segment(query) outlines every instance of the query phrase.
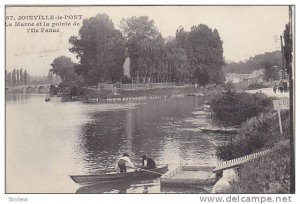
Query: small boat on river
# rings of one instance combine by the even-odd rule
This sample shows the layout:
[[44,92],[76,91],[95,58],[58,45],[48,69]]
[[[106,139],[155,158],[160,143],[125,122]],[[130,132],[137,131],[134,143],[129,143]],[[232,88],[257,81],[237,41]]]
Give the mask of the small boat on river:
[[138,170],[132,169],[134,170],[123,173],[112,172],[94,175],[70,175],[71,179],[76,183],[82,185],[87,185],[104,184],[122,182],[130,181],[145,180],[149,180],[153,179],[158,178],[168,171],[168,165],[164,165],[158,167],[154,169],[142,169]]
[[214,133],[229,134],[238,134],[238,129],[236,128],[201,128],[201,130],[205,133]]

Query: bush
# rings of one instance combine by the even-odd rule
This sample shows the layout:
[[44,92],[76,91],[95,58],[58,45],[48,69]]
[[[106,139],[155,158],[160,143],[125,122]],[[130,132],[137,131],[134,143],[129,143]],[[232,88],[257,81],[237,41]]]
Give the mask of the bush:
[[254,90],[263,88],[267,88],[269,87],[265,85],[260,83],[256,83],[254,84],[250,84],[247,89],[250,90]]
[[290,155],[289,151],[290,147],[289,141],[284,143],[279,143],[273,148],[272,152],[267,154],[262,157],[245,164],[240,167],[239,172],[239,178],[238,182],[234,183],[232,186],[233,189],[231,191],[235,193],[290,193]]
[[264,149],[273,147],[276,143],[282,140],[288,139],[290,134],[289,119],[289,111],[282,112],[281,116],[282,120],[283,131],[284,135],[280,135],[277,113],[271,113],[260,114],[259,116],[248,119],[243,125],[240,130],[240,135],[231,143],[224,144],[217,147],[217,156],[221,159],[228,160],[244,156]]
[[235,83],[229,82],[228,82],[224,84],[224,87],[225,91],[230,92],[235,92],[236,88],[237,87],[233,84]]
[[261,93],[254,94],[246,93],[245,92],[241,93],[227,92],[228,93],[216,95],[211,101],[212,116],[215,121],[220,123],[224,125],[239,125],[246,121],[247,119],[255,116],[262,112],[268,112],[272,107],[272,99]]

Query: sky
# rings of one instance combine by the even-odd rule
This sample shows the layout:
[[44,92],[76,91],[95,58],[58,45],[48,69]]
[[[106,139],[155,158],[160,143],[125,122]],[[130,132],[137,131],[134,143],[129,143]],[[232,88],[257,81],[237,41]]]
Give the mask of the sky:
[[[164,37],[175,36],[176,29],[182,25],[188,32],[193,25],[204,24],[217,29],[223,42],[224,57],[227,62],[232,61],[243,61],[258,54],[274,51],[280,49],[280,35],[282,35],[285,25],[288,21],[288,6],[100,6],[72,7],[6,7],[6,16],[13,16],[14,18],[38,15],[58,15],[63,16],[82,15],[84,19],[94,16],[100,13],[104,13],[108,14],[117,29],[119,28],[120,20],[127,17],[145,15],[154,20],[155,24]],[[75,55],[69,52],[70,45],[68,41],[71,36],[77,36],[80,28],[82,24],[82,20],[63,20],[60,23],[71,23],[71,26],[55,27],[61,30],[57,33],[27,33],[27,26],[6,26],[6,69],[9,71],[22,68],[27,70],[32,75],[46,75],[51,67],[50,65],[55,58],[64,55],[70,57],[76,62],[77,60]],[[39,23],[41,20],[23,20],[22,23]],[[74,22],[78,22],[80,26],[72,26]],[[52,23],[58,21],[45,21],[50,23],[50,28]],[[6,21],[14,24],[14,21]]]

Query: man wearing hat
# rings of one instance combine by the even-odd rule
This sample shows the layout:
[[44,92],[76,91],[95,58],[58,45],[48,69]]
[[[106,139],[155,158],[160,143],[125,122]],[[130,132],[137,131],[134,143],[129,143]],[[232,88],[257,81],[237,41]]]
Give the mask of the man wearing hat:
[[116,166],[116,168],[117,172],[118,172],[122,173],[127,171],[127,167],[126,169],[127,165],[129,167],[135,168],[130,159],[128,154],[126,153],[124,153],[122,157],[119,160]]

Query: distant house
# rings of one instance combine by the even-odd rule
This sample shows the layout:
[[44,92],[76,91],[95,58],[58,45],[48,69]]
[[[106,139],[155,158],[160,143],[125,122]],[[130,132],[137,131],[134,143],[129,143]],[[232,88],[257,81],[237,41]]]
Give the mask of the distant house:
[[250,76],[250,74],[242,74],[232,73],[228,73],[226,77],[226,82],[239,83],[245,81],[247,81]]
[[265,69],[260,69],[258,70],[254,70],[253,73],[249,74],[242,74],[232,73],[228,73],[226,77],[226,82],[239,83],[243,82],[247,82],[248,84],[259,83],[263,82],[264,70]]
[[250,76],[248,80],[249,85],[250,84],[257,83],[261,83],[265,80],[263,80],[264,76],[264,69],[260,69],[258,70],[254,70],[252,74]]

